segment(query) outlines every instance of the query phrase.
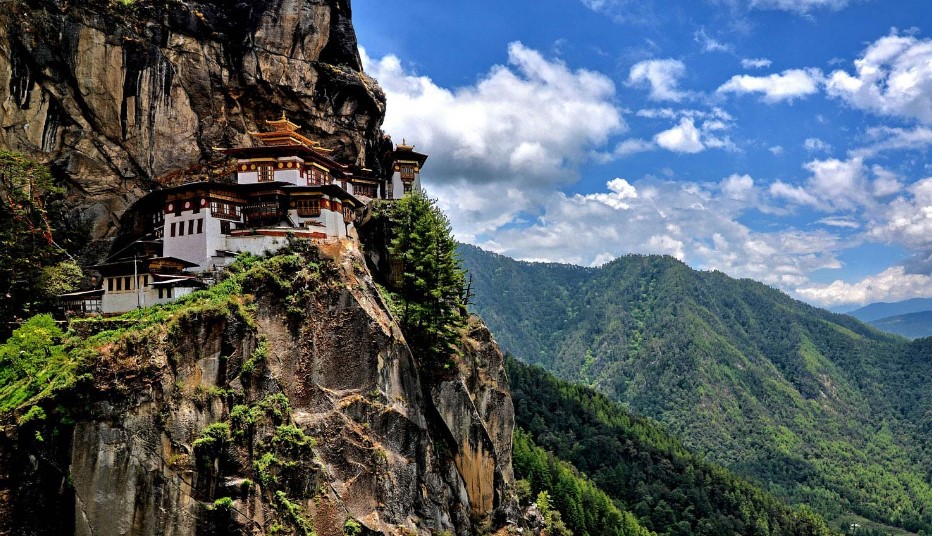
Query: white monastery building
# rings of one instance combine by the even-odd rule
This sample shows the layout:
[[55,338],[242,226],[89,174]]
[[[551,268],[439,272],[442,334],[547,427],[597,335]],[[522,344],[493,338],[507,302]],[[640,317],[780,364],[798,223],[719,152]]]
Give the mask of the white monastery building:
[[297,132],[299,126],[283,116],[280,120],[268,121],[270,132],[251,133],[256,145],[223,150],[235,163],[235,180],[191,182],[154,191],[137,202],[133,209],[143,228],[134,230],[135,239],[131,244],[112,254],[106,263],[94,267],[101,272],[101,288],[61,296],[66,312],[74,314],[113,314],[171,301],[205,285],[198,276],[215,271],[227,265],[241,252],[260,254],[274,251],[287,244],[289,237],[323,240],[356,238],[354,224],[357,211],[376,199],[397,199],[420,187],[420,170],[428,157],[403,142],[385,157],[387,173],[381,176],[367,169],[337,162],[329,156],[331,152]]

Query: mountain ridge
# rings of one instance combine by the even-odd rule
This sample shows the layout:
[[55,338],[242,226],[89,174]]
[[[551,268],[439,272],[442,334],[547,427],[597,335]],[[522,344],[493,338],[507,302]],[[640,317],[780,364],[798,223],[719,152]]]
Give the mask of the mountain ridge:
[[691,448],[793,502],[806,502],[831,519],[849,511],[884,523],[913,530],[932,530],[932,488],[928,483],[928,452],[922,447],[929,403],[921,395],[932,383],[932,372],[918,347],[847,316],[811,307],[761,283],[732,279],[719,272],[698,272],[669,257],[624,256],[598,269],[571,271],[576,277],[562,281],[566,268],[522,263],[463,245],[459,250],[473,278],[473,308],[484,317],[503,348],[524,362],[541,365],[563,379],[590,385],[637,412],[659,420]]

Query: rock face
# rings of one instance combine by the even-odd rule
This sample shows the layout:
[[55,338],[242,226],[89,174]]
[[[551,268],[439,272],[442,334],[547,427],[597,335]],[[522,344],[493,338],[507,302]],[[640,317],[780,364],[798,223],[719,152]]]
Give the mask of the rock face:
[[93,239],[110,238],[123,211],[157,184],[159,177],[213,162],[218,156],[214,148],[249,144],[248,132],[263,129],[262,121],[286,114],[341,159],[377,169],[385,141],[380,130],[386,103],[377,83],[362,72],[348,0],[226,0],[204,1],[164,0],[20,0],[5,3],[0,22],[0,146],[23,153],[52,167],[54,175],[67,184],[70,200],[93,224]]
[[[0,436],[0,534],[171,535],[272,533],[276,525],[291,534],[302,534],[301,518],[320,536],[342,535],[349,519],[363,530],[383,534],[476,533],[480,522],[500,526],[510,506],[511,442],[514,416],[501,354],[483,323],[474,317],[464,335],[458,369],[435,379],[412,353],[374,284],[360,251],[344,241],[247,273],[240,294],[214,304],[190,305],[143,329],[132,328],[101,348],[82,391],[74,424],[58,424],[59,434],[42,430],[50,439],[37,447],[24,427]],[[40,516],[42,508],[66,512],[60,516]],[[229,496],[229,503],[217,505],[213,501]]]

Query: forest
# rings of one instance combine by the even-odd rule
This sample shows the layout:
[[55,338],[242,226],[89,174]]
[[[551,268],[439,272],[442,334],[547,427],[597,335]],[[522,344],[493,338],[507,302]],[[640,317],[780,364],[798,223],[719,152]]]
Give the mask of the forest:
[[928,340],[911,341],[881,332],[853,318],[814,308],[758,282],[733,279],[719,272],[699,272],[670,257],[630,255],[597,268],[520,262],[461,244],[460,251],[473,282],[473,310],[484,318],[503,348],[522,362],[540,365],[562,379],[589,386],[634,412],[657,420],[689,450],[756,483],[790,504],[807,504],[836,526],[852,515],[913,533],[932,532],[932,452],[926,440],[932,423],[932,402],[927,395],[932,379]]

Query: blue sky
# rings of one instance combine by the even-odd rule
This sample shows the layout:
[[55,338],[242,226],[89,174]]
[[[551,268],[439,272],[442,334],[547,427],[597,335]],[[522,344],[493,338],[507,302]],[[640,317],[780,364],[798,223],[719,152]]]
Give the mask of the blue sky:
[[378,80],[389,101],[384,129],[398,141],[403,137],[431,156],[421,176],[426,188],[450,216],[458,239],[516,258],[597,265],[627,253],[670,254],[699,269],[714,269],[762,281],[815,304],[834,308],[932,295],[932,55],[932,11],[928,1],[868,0],[570,0],[441,2],[383,0],[354,3],[354,21],[367,72]]

